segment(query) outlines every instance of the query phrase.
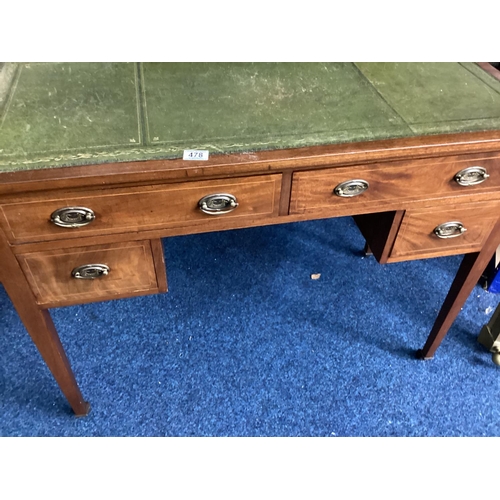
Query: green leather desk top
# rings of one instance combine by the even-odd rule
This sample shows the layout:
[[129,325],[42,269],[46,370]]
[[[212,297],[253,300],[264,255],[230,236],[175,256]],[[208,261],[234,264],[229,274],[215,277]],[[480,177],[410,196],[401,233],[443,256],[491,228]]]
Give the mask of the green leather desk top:
[[473,63],[128,63],[51,63],[19,64],[5,63],[0,72],[0,172],[64,166],[166,158],[181,158],[184,149],[202,149],[214,153],[245,152],[435,134],[500,129],[500,83]]

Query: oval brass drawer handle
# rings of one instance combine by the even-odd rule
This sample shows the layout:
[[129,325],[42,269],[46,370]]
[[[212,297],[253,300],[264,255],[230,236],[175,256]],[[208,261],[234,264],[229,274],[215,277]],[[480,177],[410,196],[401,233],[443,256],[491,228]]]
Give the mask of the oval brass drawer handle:
[[479,184],[483,182],[490,177],[489,175],[484,167],[477,166],[473,166],[464,169],[460,171],[455,175],[454,179],[459,185],[464,186],[470,186]]
[[357,196],[361,194],[366,191],[369,187],[369,183],[362,179],[355,179],[339,183],[334,189],[334,194],[340,197],[352,197]]
[[110,269],[107,265],[103,264],[88,264],[86,265],[79,266],[72,270],[72,277],[79,279],[94,279],[103,277],[109,275]]
[[199,200],[198,205],[201,211],[207,214],[214,215],[218,215],[228,213],[236,209],[239,205],[237,201],[236,197],[230,194],[212,194],[206,196]]
[[441,224],[434,229],[434,234],[440,238],[444,239],[457,237],[461,235],[467,231],[467,230],[461,222],[455,221],[451,221],[453,222],[448,222]]
[[57,210],[52,213],[50,218],[51,222],[58,226],[75,228],[84,226],[90,224],[95,218],[95,214],[91,209],[84,207],[65,207]]

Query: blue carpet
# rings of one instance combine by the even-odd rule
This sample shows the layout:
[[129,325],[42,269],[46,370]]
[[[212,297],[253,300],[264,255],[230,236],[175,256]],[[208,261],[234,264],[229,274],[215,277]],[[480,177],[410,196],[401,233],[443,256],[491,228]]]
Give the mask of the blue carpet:
[[[51,312],[85,397],[92,403],[92,411],[87,418],[76,419],[22,325],[4,291],[0,286],[0,305],[2,346],[0,356],[0,436],[500,436],[499,370],[477,340],[480,328],[487,322],[498,302],[498,295],[487,293],[477,286],[433,361],[415,360],[415,351],[422,347],[462,257],[423,260],[382,266],[362,255],[364,241],[350,217],[259,228],[171,238],[164,241],[169,287],[167,294],[56,309]],[[321,273],[320,280],[311,279],[312,273]]]

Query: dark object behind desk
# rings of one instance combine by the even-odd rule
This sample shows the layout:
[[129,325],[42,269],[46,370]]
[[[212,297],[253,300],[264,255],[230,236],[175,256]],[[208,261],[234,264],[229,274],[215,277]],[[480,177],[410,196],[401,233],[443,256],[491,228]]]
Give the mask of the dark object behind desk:
[[415,360],[413,351],[422,346],[460,261],[460,256],[379,266],[373,258],[362,257],[363,240],[351,219],[343,218],[166,239],[165,246],[170,291],[166,294],[54,310],[54,318],[85,395],[92,403],[93,410],[87,418],[75,418],[0,287],[0,304],[2,348],[0,352],[0,436],[499,436],[499,368],[491,363],[490,355],[476,339],[498,303],[498,296],[476,288],[433,361]]

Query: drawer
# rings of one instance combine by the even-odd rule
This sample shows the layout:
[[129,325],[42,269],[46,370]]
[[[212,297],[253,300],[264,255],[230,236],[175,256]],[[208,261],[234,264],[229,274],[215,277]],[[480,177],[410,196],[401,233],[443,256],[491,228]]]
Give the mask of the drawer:
[[[0,205],[0,219],[11,242],[18,243],[63,239],[147,230],[192,226],[209,226],[215,230],[243,226],[246,220],[264,219],[278,215],[281,184],[281,174],[275,174],[226,180],[215,180],[150,186],[69,192],[55,192],[26,198],[22,201],[5,202]],[[51,214],[67,207],[78,207],[88,209],[89,218],[82,217],[84,225],[77,221],[79,227],[61,227],[51,222]],[[226,199],[217,199],[208,202],[208,210],[211,206],[227,209],[209,215],[199,208],[199,201],[208,195],[228,194],[234,197],[235,201],[232,207]],[[69,211],[69,219],[78,217],[78,213]]]
[[[402,201],[440,198],[446,196],[493,192],[500,188],[500,157],[472,157],[468,156],[418,160],[407,162],[395,162],[365,166],[354,166],[296,172],[293,177],[290,214],[312,214],[320,216],[352,215],[400,209]],[[462,172],[459,183],[455,178]]]
[[[48,307],[76,304],[162,292],[167,289],[162,247],[160,240],[147,240],[121,243],[112,245],[103,245],[18,254],[17,258],[29,282],[39,304]],[[102,273],[96,265],[105,266],[109,269]],[[81,268],[92,264],[93,268]]]
[[[488,236],[500,214],[500,202],[485,202],[483,203],[473,203],[462,205],[446,206],[407,211],[404,216],[391,252],[388,262],[392,262],[474,252],[480,250],[485,240]],[[437,230],[441,237],[435,234]]]

